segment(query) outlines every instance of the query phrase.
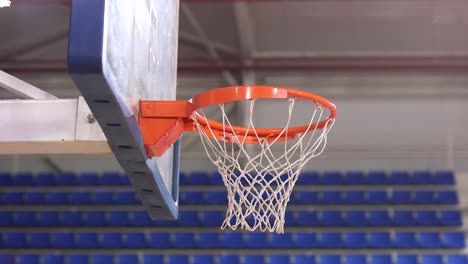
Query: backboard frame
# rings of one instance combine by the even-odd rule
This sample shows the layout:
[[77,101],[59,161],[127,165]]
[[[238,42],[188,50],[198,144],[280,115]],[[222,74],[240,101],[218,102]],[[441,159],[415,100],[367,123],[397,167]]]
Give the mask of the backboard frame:
[[[129,177],[136,192],[152,219],[176,219],[178,214],[179,163],[180,157],[180,139],[173,145],[172,152],[172,182],[172,188],[167,188],[155,158],[149,158],[143,145],[143,140],[138,123],[137,115],[138,109],[129,104],[127,94],[120,92],[113,87],[113,81],[106,71],[106,35],[106,12],[109,12],[109,5],[114,4],[116,0],[72,0],[71,5],[71,10],[68,61],[68,68],[72,78],[85,99],[108,140],[109,146],[120,164]],[[141,99],[161,99],[171,100],[171,98],[148,98],[143,94],[139,94],[131,99],[137,101]],[[137,3],[146,3],[150,2],[145,0]],[[175,1],[177,9],[178,15],[178,1]],[[164,24],[165,21],[157,21]],[[174,53],[177,54],[177,46]],[[169,19],[179,19],[173,17]]]

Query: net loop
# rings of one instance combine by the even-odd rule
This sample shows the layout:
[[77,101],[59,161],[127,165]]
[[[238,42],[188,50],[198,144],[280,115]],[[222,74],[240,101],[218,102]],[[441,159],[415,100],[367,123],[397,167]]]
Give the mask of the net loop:
[[[225,219],[221,228],[240,229],[251,231],[257,230],[280,233],[284,233],[285,211],[293,189],[302,169],[308,161],[320,155],[323,151],[327,142],[327,136],[334,123],[334,118],[326,118],[325,107],[317,102],[312,103],[313,111],[304,132],[289,136],[294,107],[296,102],[296,98],[284,98],[288,104],[288,117],[284,128],[278,134],[264,135],[259,135],[253,119],[256,99],[249,100],[249,119],[244,134],[238,133],[226,113],[225,103],[218,104],[221,115],[223,129],[222,133],[224,140],[220,140],[219,131],[210,127],[209,122],[199,122],[200,118],[209,120],[202,108],[197,110],[191,116],[195,128],[199,134],[204,148],[210,160],[217,168],[227,189],[228,206]],[[255,144],[248,144],[245,139],[254,134],[257,139]],[[322,120],[326,120],[324,125],[319,128],[317,124]]]

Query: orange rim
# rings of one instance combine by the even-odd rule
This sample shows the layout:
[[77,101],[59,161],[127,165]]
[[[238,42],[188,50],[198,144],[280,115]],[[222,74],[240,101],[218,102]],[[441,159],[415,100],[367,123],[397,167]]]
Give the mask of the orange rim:
[[[282,87],[268,86],[235,86],[215,89],[194,96],[190,101],[194,106],[196,121],[202,125],[208,136],[212,136],[221,140],[228,140],[224,132],[235,134],[239,137],[246,143],[258,143],[258,137],[266,139],[267,141],[282,140],[286,140],[294,138],[298,135],[317,129],[321,129],[336,118],[336,106],[325,98],[315,94],[295,89]],[[196,110],[209,106],[227,103],[242,100],[265,99],[288,99],[286,98],[303,99],[312,101],[330,110],[330,115],[325,119],[310,125],[292,127],[286,130],[283,128],[250,128],[239,126],[225,127],[222,123],[212,120],[206,118],[197,113]],[[193,129],[198,132],[196,128]]]

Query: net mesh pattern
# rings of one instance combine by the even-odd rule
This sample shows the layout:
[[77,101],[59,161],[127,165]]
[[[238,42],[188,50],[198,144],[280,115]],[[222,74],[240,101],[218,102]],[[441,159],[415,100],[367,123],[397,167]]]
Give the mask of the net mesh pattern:
[[[214,131],[206,124],[200,124],[195,117],[195,112],[192,118],[201,138],[202,143],[209,158],[217,168],[223,179],[223,183],[227,187],[228,205],[226,216],[221,228],[242,229],[250,231],[259,230],[280,233],[284,233],[285,212],[291,193],[303,167],[309,161],[322,153],[327,143],[327,135],[335,121],[330,118],[323,128],[315,130],[314,125],[324,118],[324,106],[314,103],[315,110],[311,111],[312,115],[308,123],[309,132],[295,135],[294,140],[280,141],[280,137],[288,134],[296,99],[288,99],[288,116],[285,127],[277,137],[268,141],[255,134],[259,140],[259,144],[246,144],[242,139],[246,135],[237,135],[234,131],[233,126],[226,113],[224,104],[218,105],[221,113],[225,137],[229,139],[225,141],[214,139]],[[253,117],[255,106],[255,100],[249,100],[249,117],[247,128],[251,131],[256,131]],[[197,110],[196,114],[207,118],[203,110]]]

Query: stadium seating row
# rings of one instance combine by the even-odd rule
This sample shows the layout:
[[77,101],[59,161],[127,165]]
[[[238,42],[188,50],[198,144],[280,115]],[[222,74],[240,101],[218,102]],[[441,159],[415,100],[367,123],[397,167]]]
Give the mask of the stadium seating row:
[[[293,191],[289,204],[296,205],[308,204],[323,205],[332,205],[337,204],[352,205],[375,204],[393,204],[397,205],[408,204],[458,204],[458,197],[456,191],[397,191],[389,192],[375,190],[377,191],[325,191],[321,192],[313,191]],[[4,205],[40,204],[49,205],[126,205],[141,204],[133,191],[106,191],[86,192],[78,191],[70,192],[62,191],[42,192],[38,191],[26,192],[13,192],[9,191],[1,193],[0,199],[0,203]],[[227,205],[227,193],[224,191],[188,191],[180,193],[180,205],[202,204]]]
[[[60,212],[52,211],[43,211],[39,212],[27,211],[19,211],[15,212],[5,211],[0,211],[0,226],[45,226],[49,227],[56,226],[58,227],[63,226],[219,226],[223,223],[225,216],[225,211],[209,211],[181,211],[178,221],[152,221],[146,212],[140,211],[131,212],[123,211],[112,211],[108,212],[102,211],[77,212],[71,211]],[[371,210],[367,211],[359,210],[353,210],[339,211],[335,210],[315,211],[286,211],[285,220],[287,226],[399,226],[462,226],[462,220],[461,211],[452,210],[444,210],[440,211],[424,210],[415,211],[405,210]]]
[[[351,171],[343,173],[334,171],[327,171],[322,173],[311,171],[303,171],[300,175],[296,184],[301,185],[455,185],[455,178],[453,172],[449,171],[439,171],[434,173],[427,171],[417,171],[413,172],[403,171],[395,171],[388,173],[384,171],[371,171],[367,173],[356,171]],[[181,173],[180,180],[181,185],[223,185],[222,178],[218,172],[213,173],[203,172],[194,172],[190,173]],[[272,178],[267,176],[266,181]]]
[[395,256],[387,255],[349,255],[343,256],[330,254],[330,255],[313,256],[307,255],[247,255],[243,256],[233,255],[222,255],[216,256],[199,254],[191,256],[185,255],[170,255],[168,256],[147,254],[142,256],[134,255],[82,255],[56,255],[50,254],[41,256],[27,254],[15,256],[13,255],[4,254],[0,256],[0,263],[5,264],[88,264],[185,264],[261,264],[265,263],[274,264],[283,264],[287,263],[304,264],[364,264],[443,264],[447,263],[452,264],[468,264],[467,257],[462,255],[407,255],[399,255]]
[[[372,171],[367,173],[350,171],[345,173],[329,171],[322,173],[311,171],[302,172],[296,184],[311,184],[315,185],[319,184],[328,185],[425,185],[451,185],[455,184],[455,178],[453,172],[449,171],[441,171],[433,173],[426,171],[417,171],[413,172],[403,171],[395,171],[388,173],[384,171]],[[88,186],[101,185],[105,186],[112,185],[131,185],[127,176],[119,173],[111,172],[101,174],[93,173],[83,173],[78,175],[73,173],[63,173],[56,175],[52,173],[41,173],[34,175],[31,173],[18,173],[15,175],[8,173],[0,173],[0,185],[33,186],[51,186],[55,185],[64,186]],[[217,172],[212,173],[204,172],[194,172],[190,173],[181,173],[179,182],[183,185],[223,185],[222,178]]]
[[26,173],[18,173],[14,175],[7,173],[0,173],[0,186],[78,186],[92,186],[96,185],[109,186],[130,186],[131,183],[126,175],[114,172],[109,172],[100,174],[94,173],[83,173],[79,175],[72,173],[64,173],[56,174],[48,172],[34,174],[24,172]]
[[48,249],[53,248],[57,249],[76,248],[105,248],[109,249],[128,248],[136,249],[141,248],[179,248],[183,249],[196,248],[217,249],[290,248],[300,249],[323,248],[344,248],[353,249],[376,248],[411,248],[415,249],[426,248],[465,248],[464,232],[396,232],[392,234],[385,232],[348,232],[344,233],[336,232],[307,233],[303,232],[279,234],[253,233],[235,233],[201,232],[197,233],[187,232],[153,232],[148,234],[141,232],[129,232],[125,233],[115,232],[105,232],[101,233],[91,232],[54,232],[50,233],[44,232],[3,232],[1,238],[1,248],[39,248]]

